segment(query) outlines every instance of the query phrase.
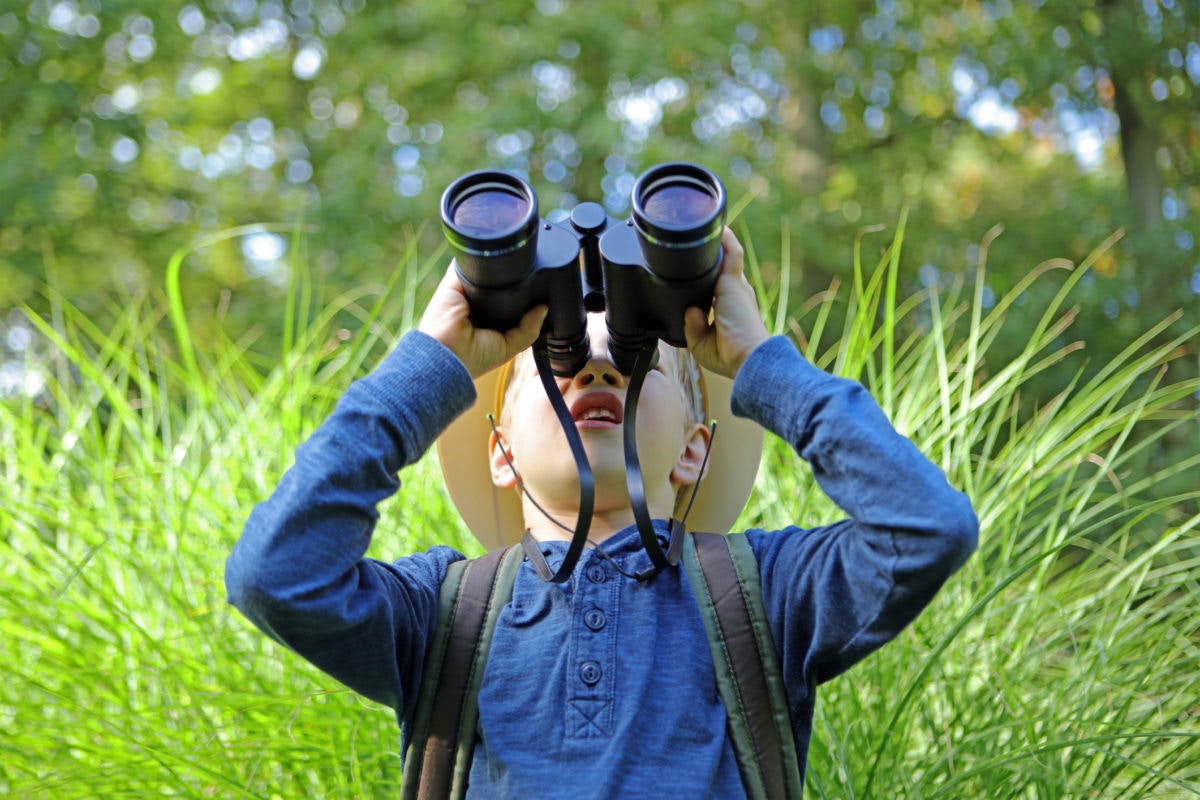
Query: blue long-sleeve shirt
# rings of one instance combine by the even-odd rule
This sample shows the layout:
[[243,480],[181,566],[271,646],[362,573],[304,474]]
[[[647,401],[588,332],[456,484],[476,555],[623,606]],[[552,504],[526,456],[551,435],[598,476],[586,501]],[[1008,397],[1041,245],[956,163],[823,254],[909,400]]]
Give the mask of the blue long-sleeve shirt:
[[[647,583],[625,578],[590,548],[565,584],[546,584],[525,561],[499,621],[479,698],[480,718],[468,794],[477,797],[744,797],[700,613],[683,569],[666,570]],[[412,721],[427,646],[435,634],[438,590],[448,564],[464,556],[444,546],[389,562],[364,558],[381,502],[398,490],[397,472],[418,459],[450,421],[474,402],[474,387],[461,362],[429,336],[410,332],[372,374],[351,385],[332,414],[303,446],[271,497],[254,509],[226,567],[229,600],[262,630],[360,694],[394,708],[402,727]],[[738,372],[732,398],[733,413],[751,418],[791,444],[810,465],[821,487],[850,518],[814,529],[746,532],[759,564],[769,626],[780,657],[802,767],[810,736],[817,687],[891,639],[916,616],[976,546],[977,522],[969,501],[906,439],[895,431],[863,386],[812,367],[785,338],[761,344]],[[632,526],[609,539],[603,549],[631,574],[650,563]],[[562,561],[566,542],[543,543],[552,568]]]

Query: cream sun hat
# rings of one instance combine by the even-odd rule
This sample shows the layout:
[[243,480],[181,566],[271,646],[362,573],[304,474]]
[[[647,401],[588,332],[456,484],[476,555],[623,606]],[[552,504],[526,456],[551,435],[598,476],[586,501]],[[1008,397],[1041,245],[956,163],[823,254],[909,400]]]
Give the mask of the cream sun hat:
[[[459,417],[438,438],[436,446],[443,476],[450,497],[474,536],[489,550],[520,542],[526,528],[519,490],[498,488],[493,484],[488,449],[491,427],[489,413],[499,422],[505,390],[512,371],[512,360],[475,380],[477,402]],[[701,368],[701,392],[704,399],[706,419],[718,422],[705,474],[686,522],[689,530],[727,533],[744,507],[755,480],[763,446],[764,430],[752,421],[734,416],[729,406],[733,381]],[[681,492],[675,515],[681,515],[691,494],[689,489]]]

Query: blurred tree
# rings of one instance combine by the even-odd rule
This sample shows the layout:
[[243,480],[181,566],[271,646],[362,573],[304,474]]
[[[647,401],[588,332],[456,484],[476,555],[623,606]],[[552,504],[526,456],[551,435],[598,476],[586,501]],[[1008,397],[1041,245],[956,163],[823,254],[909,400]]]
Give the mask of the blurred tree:
[[[1117,220],[1129,229],[1133,256],[1114,291],[1100,309],[1111,317],[1116,300],[1152,321],[1182,306],[1194,325],[1200,297],[1200,262],[1196,249],[1196,213],[1200,203],[1200,4],[1179,1],[1090,0],[1074,4],[1036,2],[1020,5],[1011,16],[997,18],[985,34],[1008,43],[1008,79],[1016,80],[1023,95],[1022,113],[1041,129],[1056,129],[1089,165],[1099,159],[1097,134],[1117,134],[1119,160],[1127,194]],[[986,65],[995,74],[997,63]],[[1006,63],[993,55],[990,61]]]
[[[1200,149],[1200,4],[1166,1],[1085,0],[1079,3],[1046,3],[1042,0],[946,3],[918,0],[863,0],[859,2],[809,3],[809,15],[792,14],[783,2],[761,27],[763,38],[790,57],[780,79],[803,112],[781,116],[792,135],[771,135],[781,154],[795,141],[815,141],[804,133],[815,97],[822,128],[821,146],[801,149],[801,154],[820,153],[828,165],[816,212],[803,192],[788,192],[779,207],[799,210],[793,226],[811,272],[815,264],[822,279],[803,288],[819,290],[826,272],[845,262],[848,225],[893,221],[903,206],[912,208],[905,248],[923,283],[943,283],[975,264],[984,232],[999,222],[1008,231],[992,244],[985,299],[1008,290],[1041,259],[1063,256],[1078,262],[1113,230],[1124,227],[1130,233],[1112,253],[1100,259],[1083,286],[1079,325],[1094,366],[1103,365],[1116,347],[1149,324],[1181,308],[1186,312],[1175,331],[1200,323],[1200,259],[1197,255]],[[782,175],[800,175],[793,158],[784,158]],[[837,254],[833,264],[813,250]]]
[[[661,159],[701,160],[722,174],[735,201],[754,197],[744,211],[767,282],[779,284],[787,241],[796,304],[849,270],[854,236],[866,224],[893,225],[910,208],[905,248],[909,288],[972,277],[984,234],[999,223],[1008,230],[992,246],[986,299],[1006,290],[1046,257],[1080,259],[1119,226],[1135,234],[1101,262],[1082,290],[1084,333],[1096,359],[1177,306],[1195,316],[1200,287],[1197,166],[1200,162],[1200,8],[1184,0],[966,0],[949,5],[931,0],[752,0],[723,4],[449,0],[442,3],[365,4],[364,0],[211,0],[152,4],[118,0],[31,0],[0,9],[0,256],[0,306],[34,301],[35,279],[48,275],[68,296],[100,314],[107,288],[136,293],[160,286],[169,255],[199,233],[251,222],[303,221],[319,228],[307,241],[309,266],[336,286],[383,280],[398,264],[406,239],[419,230],[426,254],[439,244],[436,204],[441,188],[461,172],[491,165],[530,174],[549,216],[592,198],[622,216],[636,172]],[[209,248],[186,262],[189,297],[244,324],[263,322],[256,307],[288,282],[287,236],[263,233]]]

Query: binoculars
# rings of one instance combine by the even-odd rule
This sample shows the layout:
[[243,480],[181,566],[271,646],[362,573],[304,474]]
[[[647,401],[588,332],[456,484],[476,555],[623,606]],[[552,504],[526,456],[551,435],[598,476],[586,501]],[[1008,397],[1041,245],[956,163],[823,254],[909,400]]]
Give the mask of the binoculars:
[[691,163],[675,162],[658,165],[641,174],[633,187],[630,219],[622,221],[611,218],[600,204],[588,201],[577,205],[563,225],[539,218],[537,196],[527,181],[512,173],[490,170],[468,173],[450,184],[441,198],[441,220],[468,300],[473,325],[504,331],[516,326],[529,309],[544,302],[549,309],[540,340],[547,350],[552,371],[561,378],[575,375],[590,359],[586,313],[605,311],[611,362],[628,376],[640,351],[662,340],[677,347],[686,347],[683,320],[687,307],[710,308],[721,260],[726,200],[724,185],[711,171]]

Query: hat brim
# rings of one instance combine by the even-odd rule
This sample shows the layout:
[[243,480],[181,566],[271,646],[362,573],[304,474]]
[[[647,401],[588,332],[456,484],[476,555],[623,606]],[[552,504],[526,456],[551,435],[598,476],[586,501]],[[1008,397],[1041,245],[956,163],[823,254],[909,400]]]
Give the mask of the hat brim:
[[[521,500],[517,489],[500,489],[493,484],[488,449],[491,427],[486,415],[496,412],[499,383],[509,371],[497,367],[476,380],[477,402],[453,422],[436,441],[436,448],[444,480],[451,499],[474,536],[489,550],[520,542],[526,528]],[[718,423],[706,470],[687,520],[689,530],[727,533],[744,507],[755,481],[763,447],[764,430],[754,422],[734,416],[729,406],[733,381],[702,369],[707,416]],[[682,492],[676,516],[682,513],[691,492]]]

